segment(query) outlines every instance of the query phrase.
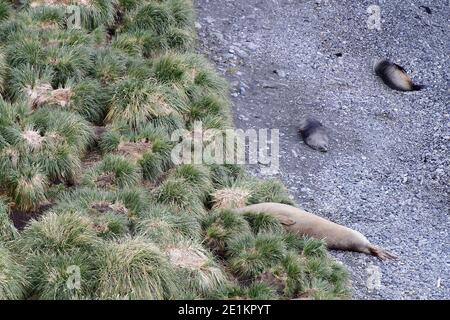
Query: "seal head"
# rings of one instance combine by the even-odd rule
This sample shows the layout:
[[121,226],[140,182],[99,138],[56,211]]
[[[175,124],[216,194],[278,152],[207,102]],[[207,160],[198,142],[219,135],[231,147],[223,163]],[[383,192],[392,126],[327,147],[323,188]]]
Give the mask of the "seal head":
[[312,118],[308,118],[303,120],[300,124],[299,132],[304,142],[313,149],[318,150],[324,152],[328,151],[328,147],[329,139],[326,131],[322,124],[317,120]]

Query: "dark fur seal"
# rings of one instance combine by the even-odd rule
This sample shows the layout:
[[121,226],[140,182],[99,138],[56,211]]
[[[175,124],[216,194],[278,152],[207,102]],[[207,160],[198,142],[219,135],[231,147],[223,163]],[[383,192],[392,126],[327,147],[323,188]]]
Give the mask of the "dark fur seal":
[[264,213],[276,217],[285,227],[290,232],[310,236],[319,239],[324,239],[327,245],[331,249],[346,250],[360,252],[373,255],[382,260],[389,259],[395,259],[396,257],[382,248],[372,245],[366,237],[361,233],[344,226],[335,223],[298,208],[288,205],[276,203],[261,203],[233,210],[238,213],[244,213],[248,212],[257,213]]
[[417,91],[422,89],[426,86],[414,84],[404,68],[396,64],[389,61],[389,60],[384,59],[374,64],[374,69],[375,73],[381,78],[384,83],[392,89],[400,91]]
[[328,151],[328,145],[329,139],[326,131],[322,124],[317,120],[312,118],[308,118],[303,120],[300,124],[299,132],[302,138],[307,145],[316,150],[324,152]]

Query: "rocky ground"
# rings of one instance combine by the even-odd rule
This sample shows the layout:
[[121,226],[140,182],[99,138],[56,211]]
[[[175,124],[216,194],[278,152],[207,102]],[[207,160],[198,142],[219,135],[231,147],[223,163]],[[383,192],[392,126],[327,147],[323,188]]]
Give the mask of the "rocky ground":
[[[448,35],[449,2],[424,0],[402,1],[387,0],[369,1],[333,0],[197,0],[198,21],[197,26],[201,48],[229,79],[232,86],[233,105],[236,126],[240,128],[278,128],[280,132],[280,177],[291,191],[300,207],[360,231],[372,242],[387,248],[399,256],[397,261],[384,263],[363,254],[343,252],[331,253],[347,266],[351,274],[355,299],[450,299],[449,145],[450,141]],[[427,90],[411,93],[394,92],[380,82],[372,72],[372,61],[381,57],[387,57],[405,67],[416,82],[426,84]],[[307,115],[316,117],[327,127],[331,140],[328,154],[314,151],[302,143],[297,132],[299,121]],[[381,30],[369,30],[367,8],[376,2],[381,8]],[[260,166],[250,166],[249,170],[256,175],[261,175]],[[377,285],[378,270],[381,277],[381,284]]]

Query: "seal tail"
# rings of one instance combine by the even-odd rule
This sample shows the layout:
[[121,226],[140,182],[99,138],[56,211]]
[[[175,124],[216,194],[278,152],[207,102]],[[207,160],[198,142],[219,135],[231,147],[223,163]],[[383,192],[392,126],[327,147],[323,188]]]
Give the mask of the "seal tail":
[[397,259],[397,256],[394,255],[390,253],[386,250],[380,247],[373,245],[369,245],[369,251],[372,255],[377,257],[381,260]]

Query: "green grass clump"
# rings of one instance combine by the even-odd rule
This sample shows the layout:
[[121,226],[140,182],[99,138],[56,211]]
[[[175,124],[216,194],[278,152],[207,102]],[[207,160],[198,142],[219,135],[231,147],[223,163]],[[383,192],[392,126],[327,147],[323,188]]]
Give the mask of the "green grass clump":
[[192,102],[189,108],[188,118],[190,122],[201,121],[208,117],[214,116],[218,116],[223,119],[227,119],[229,112],[229,106],[228,102],[219,96],[210,94],[208,95],[202,96]]
[[25,228],[19,241],[23,251],[44,252],[62,252],[77,248],[84,249],[90,249],[96,243],[97,239],[95,231],[89,218],[78,213],[72,212],[57,214],[53,212],[49,212],[36,220],[31,221]]
[[273,202],[291,205],[295,204],[289,196],[288,192],[281,182],[274,179],[268,180],[261,180],[256,183],[255,188],[252,192],[248,204],[254,204],[266,202]]
[[158,203],[164,204],[170,206],[178,211],[188,211],[195,215],[200,216],[205,215],[205,209],[201,200],[197,194],[190,187],[189,183],[184,179],[177,179],[171,178],[166,180],[154,191],[155,199]]
[[308,273],[309,281],[303,290],[308,292],[316,299],[322,299],[345,298],[349,297],[348,282],[348,274],[343,265],[330,259],[323,259],[315,257],[307,260],[305,272]]
[[79,188],[71,192],[67,192],[63,194],[57,199],[57,203],[53,208],[54,212],[76,211],[87,214],[97,214],[109,212],[115,213],[133,218],[134,217],[141,217],[149,208],[149,195],[143,190],[139,188],[129,188],[112,191],[88,188]]
[[191,215],[187,212],[178,212],[169,206],[160,204],[153,204],[144,212],[143,212],[135,224],[135,233],[149,239],[154,242],[159,243],[170,243],[180,239],[195,240],[200,239],[201,231],[201,227],[199,222],[196,217]]
[[173,175],[176,178],[184,179],[189,185],[191,190],[192,190],[205,202],[207,197],[212,190],[212,185],[209,168],[203,165],[185,164],[181,164],[175,168]]
[[125,156],[117,155],[107,155],[93,168],[87,172],[83,179],[83,184],[90,187],[107,188],[121,188],[132,187],[140,183],[142,176],[140,168],[134,163],[128,160]]
[[109,111],[106,117],[107,122],[112,122],[123,121],[132,128],[136,130],[142,129],[148,121],[156,117],[172,114],[177,112],[185,108],[183,104],[178,97],[152,79],[145,80],[128,78],[119,81],[112,87],[112,96],[109,105]]
[[107,132],[101,137],[100,146],[104,152],[112,152],[121,154],[133,161],[137,162],[142,168],[143,177],[150,181],[154,181],[172,166],[171,156],[172,144],[168,139],[167,134],[160,128],[156,128],[150,124],[137,131],[131,130],[121,123],[115,125],[109,126]]
[[278,235],[268,234],[259,234],[255,236],[247,234],[237,237],[229,242],[227,250],[227,254],[229,257],[229,266],[233,273],[243,279],[250,279],[257,276],[280,261],[284,256],[286,248],[282,238]]
[[223,254],[225,251],[230,241],[240,235],[251,235],[249,226],[246,220],[241,216],[230,210],[216,210],[204,218],[202,222],[203,235],[205,244],[213,251],[219,254]]
[[272,300],[281,299],[274,288],[267,284],[262,282],[254,282],[247,286],[240,286],[236,284],[232,285],[227,285],[220,288],[215,292],[212,293],[209,298],[213,299],[222,300]]
[[87,148],[93,141],[93,131],[90,124],[78,115],[67,111],[58,110],[54,110],[47,108],[43,108],[36,111],[30,116],[30,120],[34,125],[34,127],[44,134],[48,134],[52,138],[58,141],[59,139],[77,152],[81,153],[85,152]]
[[307,237],[292,233],[287,233],[284,235],[284,239],[289,249],[308,257],[314,257],[325,258],[327,254],[326,244],[324,240],[321,240]]
[[26,258],[26,267],[32,281],[33,293],[34,297],[44,300],[67,300],[90,299],[94,297],[96,282],[96,263],[94,253],[79,249],[72,249],[72,250],[61,252],[56,251],[38,252],[39,253],[32,252]]
[[11,12],[11,8],[9,3],[6,1],[5,0],[1,0],[0,3],[0,22],[1,22],[7,19],[9,16]]
[[78,81],[82,80],[92,68],[92,62],[89,50],[83,46],[63,46],[59,47],[50,47],[46,55],[46,65],[52,68],[53,73],[52,86],[56,88],[60,86],[65,86],[68,80],[71,79]]
[[[63,13],[70,4],[78,7],[80,11],[81,27],[82,27],[88,30],[92,30],[102,25],[107,26],[113,24],[116,15],[115,8],[117,1],[113,0],[90,0],[89,3],[79,0],[74,0],[67,3],[63,2],[61,3],[53,4],[53,10],[61,9]],[[24,5],[25,8],[29,8],[33,3],[32,10],[39,10],[48,9],[48,4],[43,0],[34,0],[32,1],[26,1]],[[66,21],[62,21],[66,25]]]
[[99,80],[103,84],[108,84],[114,82],[118,80],[126,73],[127,63],[127,58],[125,54],[121,54],[120,51],[109,48],[104,48],[95,52],[94,63],[92,74],[92,76]]
[[18,238],[19,234],[9,216],[10,211],[6,203],[0,197],[0,242],[6,242],[11,241],[17,238]]
[[73,111],[81,115],[85,119],[95,124],[102,124],[106,110],[106,102],[107,98],[104,89],[97,80],[87,80],[87,79],[81,82],[72,84],[69,82],[65,88],[69,93],[70,98],[68,105],[64,105],[65,108]]
[[25,298],[27,290],[29,283],[28,281],[25,267],[21,265],[13,255],[5,246],[0,243],[0,300],[17,300]]
[[165,252],[167,252],[170,262],[174,267],[180,283],[182,283],[183,290],[190,294],[196,294],[200,297],[206,297],[221,287],[228,283],[227,277],[224,271],[214,259],[211,253],[200,244],[196,242],[188,241],[183,241],[172,244],[165,248]]
[[30,161],[20,161],[18,154],[10,153],[15,151],[12,149],[5,149],[0,156],[0,165],[4,171],[0,172],[0,181],[8,196],[14,203],[14,206],[20,210],[27,211],[35,210],[46,201],[45,191],[48,185],[48,181],[40,166],[37,164],[30,163]]
[[81,188],[72,193],[63,194],[60,198],[56,206],[52,210],[58,213],[71,212],[75,212],[88,218],[91,227],[95,232],[98,237],[107,238],[119,237],[130,233],[131,222],[130,220],[137,210],[144,206],[139,198],[135,199],[141,195],[129,189],[125,189],[115,192],[111,192],[95,189]]
[[260,233],[266,233],[283,234],[285,228],[281,224],[278,219],[270,215],[262,213],[256,213],[248,212],[243,214],[244,217],[250,225],[252,232],[256,235]]
[[97,296],[101,299],[168,299],[176,296],[178,291],[176,283],[176,276],[174,271],[166,256],[153,244],[141,238],[125,238],[117,241],[105,242],[97,248],[99,257]]

